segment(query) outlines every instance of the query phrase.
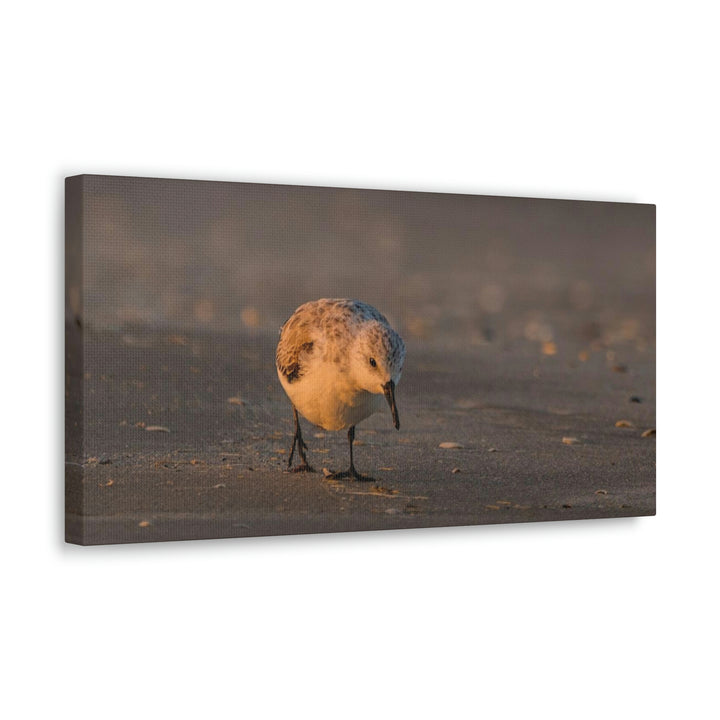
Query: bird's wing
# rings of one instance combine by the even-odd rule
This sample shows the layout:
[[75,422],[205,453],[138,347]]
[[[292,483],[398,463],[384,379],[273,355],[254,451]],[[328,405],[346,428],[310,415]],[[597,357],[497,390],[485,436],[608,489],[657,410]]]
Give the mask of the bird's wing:
[[301,377],[304,371],[306,362],[313,349],[314,342],[308,324],[294,314],[281,329],[279,341],[276,352],[276,366],[290,384]]

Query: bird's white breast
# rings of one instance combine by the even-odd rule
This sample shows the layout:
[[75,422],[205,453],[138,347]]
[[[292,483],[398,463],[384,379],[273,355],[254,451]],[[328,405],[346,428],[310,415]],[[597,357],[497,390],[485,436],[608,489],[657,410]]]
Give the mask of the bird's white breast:
[[307,420],[327,430],[340,430],[356,424],[383,408],[385,398],[381,395],[373,394],[359,388],[353,383],[347,367],[320,359],[309,362],[301,377],[290,383],[278,370],[278,377],[292,403]]

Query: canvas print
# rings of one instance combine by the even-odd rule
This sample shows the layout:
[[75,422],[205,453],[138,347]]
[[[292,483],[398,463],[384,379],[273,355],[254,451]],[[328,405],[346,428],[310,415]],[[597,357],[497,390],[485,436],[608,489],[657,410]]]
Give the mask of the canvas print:
[[655,209],[654,205],[280,185],[84,175],[66,178],[66,398],[66,541],[82,545],[641,516],[655,514]]

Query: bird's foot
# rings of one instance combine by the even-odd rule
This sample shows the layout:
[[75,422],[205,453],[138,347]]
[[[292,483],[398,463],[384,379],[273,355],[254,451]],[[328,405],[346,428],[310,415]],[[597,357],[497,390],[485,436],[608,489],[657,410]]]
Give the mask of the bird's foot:
[[369,476],[362,475],[353,468],[345,471],[331,473],[325,477],[331,480],[350,480],[364,482],[375,482],[375,479]]
[[294,467],[288,466],[286,470],[288,472],[294,473],[309,472],[318,472],[314,468],[307,463],[302,463]]

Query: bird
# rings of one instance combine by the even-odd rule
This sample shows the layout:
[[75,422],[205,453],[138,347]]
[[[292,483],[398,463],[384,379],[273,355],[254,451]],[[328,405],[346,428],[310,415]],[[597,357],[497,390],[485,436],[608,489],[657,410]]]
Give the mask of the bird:
[[[382,410],[386,402],[389,406],[394,426],[398,431],[400,424],[395,394],[401,375],[406,354],[405,343],[381,312],[360,300],[323,298],[301,304],[282,326],[276,352],[276,367],[280,382],[292,405],[295,424],[295,432],[287,466],[289,472],[314,472],[307,459],[306,452],[308,448],[302,437],[299,414],[311,423],[329,431],[347,430],[351,462],[347,471],[330,473],[327,478],[372,481],[371,477],[360,474],[354,466],[353,447],[356,425],[374,413]],[[293,468],[292,462],[296,448],[300,457],[300,464]]]

